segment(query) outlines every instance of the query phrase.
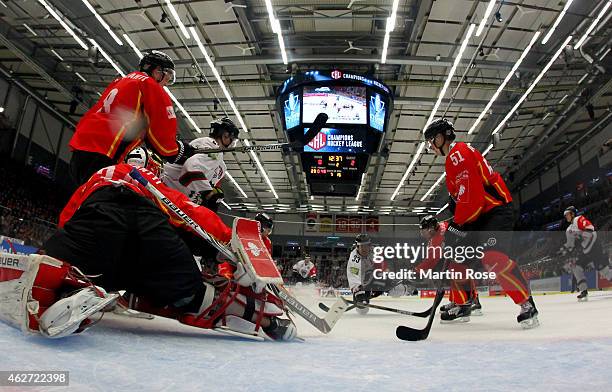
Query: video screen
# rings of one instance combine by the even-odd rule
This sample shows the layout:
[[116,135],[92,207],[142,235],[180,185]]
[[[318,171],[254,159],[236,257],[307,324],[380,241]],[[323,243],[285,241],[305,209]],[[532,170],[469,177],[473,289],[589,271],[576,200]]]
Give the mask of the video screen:
[[285,125],[286,129],[290,129],[300,124],[300,115],[301,109],[299,93],[297,92],[291,92],[287,98],[284,102],[284,107]]
[[386,114],[386,106],[379,93],[374,93],[370,98],[370,126],[379,131],[383,133]]
[[[366,152],[366,143],[365,130],[361,129],[354,130],[330,128],[323,128],[308,144],[304,146],[304,152],[348,153],[357,153]],[[307,132],[308,128],[305,128],[305,133]]]
[[319,113],[325,113],[329,116],[328,123],[337,124],[367,124],[366,91],[366,87],[346,86],[323,86],[321,87],[305,87],[303,94],[304,108],[303,123],[312,123]]

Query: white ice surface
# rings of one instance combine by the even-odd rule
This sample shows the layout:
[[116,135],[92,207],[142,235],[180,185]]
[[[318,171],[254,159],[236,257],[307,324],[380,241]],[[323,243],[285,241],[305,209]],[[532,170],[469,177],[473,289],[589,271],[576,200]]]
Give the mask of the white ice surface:
[[[324,336],[302,320],[298,320],[300,335],[306,339],[305,343],[254,342],[189,327],[159,317],[152,321],[122,318],[109,314],[97,325],[82,334],[58,340],[24,336],[17,330],[0,323],[1,370],[70,370],[70,388],[5,388],[0,390],[47,391],[73,390],[86,391],[377,391],[612,391],[612,293],[608,293],[584,303],[576,303],[575,294],[536,296],[536,303],[540,311],[540,328],[523,331],[516,322],[518,307],[508,298],[482,298],[484,317],[473,317],[471,322],[458,325],[442,325],[436,320],[428,340],[420,342],[404,342],[395,338],[395,329],[399,324],[420,328],[426,324],[424,319],[373,310],[363,317],[352,311],[345,314],[330,334]],[[432,299],[411,298],[396,300],[384,298],[372,302],[416,311],[428,308]],[[303,288],[298,296],[315,311],[319,299]]]

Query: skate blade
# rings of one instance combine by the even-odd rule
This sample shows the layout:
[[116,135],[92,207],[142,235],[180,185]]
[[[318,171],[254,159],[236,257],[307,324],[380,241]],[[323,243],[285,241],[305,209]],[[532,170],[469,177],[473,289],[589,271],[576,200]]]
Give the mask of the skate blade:
[[483,314],[482,310],[480,309],[476,310],[472,310],[471,315],[472,316],[482,316]]
[[581,302],[588,302],[588,297],[584,297],[586,298],[579,298],[578,300],[579,304]]
[[530,319],[524,320],[521,322],[520,323],[522,328],[525,329],[530,329],[538,327],[540,325],[539,320],[537,316],[534,316],[534,317]]
[[470,317],[469,316],[467,317],[460,317],[456,319],[452,320],[440,320],[440,323],[443,324],[453,324],[466,323],[470,321]]

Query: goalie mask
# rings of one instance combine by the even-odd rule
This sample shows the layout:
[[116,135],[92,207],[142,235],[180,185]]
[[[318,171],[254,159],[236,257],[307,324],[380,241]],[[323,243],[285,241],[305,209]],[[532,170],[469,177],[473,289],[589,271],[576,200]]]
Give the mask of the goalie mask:
[[145,168],[152,172],[154,175],[159,177],[161,175],[162,167],[162,163],[160,158],[156,154],[151,152],[147,149],[143,147],[137,147],[128,153],[125,158],[125,163],[129,164],[135,167],[141,168]]

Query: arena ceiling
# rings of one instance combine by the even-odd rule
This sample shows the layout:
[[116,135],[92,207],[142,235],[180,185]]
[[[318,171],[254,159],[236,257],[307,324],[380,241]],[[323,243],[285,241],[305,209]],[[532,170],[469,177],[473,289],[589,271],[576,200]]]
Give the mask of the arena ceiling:
[[[135,69],[138,59],[133,48],[163,50],[176,59],[178,81],[170,90],[182,106],[180,132],[183,138],[191,139],[206,134],[210,119],[225,114],[237,119],[221,86],[192,33],[199,37],[244,122],[241,138],[254,145],[286,140],[274,102],[276,88],[295,71],[342,69],[375,76],[395,90],[395,110],[380,150],[373,155],[358,198],[309,197],[297,153],[263,152],[253,155],[237,153],[226,156],[231,181],[225,183],[226,201],[236,210],[283,212],[318,211],[410,215],[424,211],[437,211],[446,201],[442,160],[423,149],[421,133],[436,106],[436,117],[444,115],[454,121],[459,138],[488,153],[487,159],[510,179],[511,188],[519,189],[535,174],[566,154],[574,143],[610,122],[610,30],[611,0],[496,0],[344,0],[340,1],[298,0],[237,0],[231,3],[218,0],[0,0],[0,70],[4,76],[19,81],[74,123],[119,71],[105,58],[106,54],[123,73]],[[72,116],[68,111],[80,88],[83,101]],[[113,38],[94,14],[94,10],[117,37]],[[382,64],[383,44],[388,39],[387,60]],[[285,51],[283,56],[277,32],[283,37]],[[499,137],[490,149],[494,130]],[[73,32],[74,36],[57,20],[56,15]],[[588,32],[579,49],[573,49]],[[465,43],[460,60],[453,66]],[[545,45],[541,42],[552,31]],[[97,56],[91,48],[99,48]]]

